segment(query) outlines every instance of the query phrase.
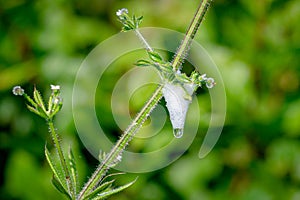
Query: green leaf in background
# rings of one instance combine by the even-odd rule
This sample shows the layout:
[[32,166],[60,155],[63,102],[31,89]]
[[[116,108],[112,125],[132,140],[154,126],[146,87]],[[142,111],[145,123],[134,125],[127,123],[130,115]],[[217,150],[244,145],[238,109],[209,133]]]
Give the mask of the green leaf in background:
[[[289,200],[300,200],[299,158],[300,134],[299,128],[300,70],[299,50],[300,44],[300,0],[280,0],[260,1],[246,0],[224,1],[214,1],[195,39],[206,49],[220,70],[226,89],[228,103],[226,121],[221,137],[210,156],[198,161],[197,155],[210,121],[210,96],[199,91],[196,97],[201,107],[201,116],[198,133],[189,150],[175,163],[158,171],[139,174],[139,180],[128,190],[116,194],[110,199],[127,200],[152,200],[163,199],[196,200],[200,199],[219,200],[229,199],[240,200],[256,199]],[[63,199],[64,196],[51,185],[49,167],[44,159],[43,150],[47,130],[42,119],[33,117],[19,98],[12,97],[11,88],[15,85],[21,85],[26,89],[31,88],[34,84],[43,90],[53,83],[60,84],[63,88],[64,101],[65,105],[56,119],[57,126],[66,136],[66,150],[70,142],[77,147],[76,152],[84,152],[81,157],[75,157],[81,164],[76,167],[81,168],[80,181],[84,181],[95,165],[95,159],[86,153],[85,146],[78,140],[73,140],[76,129],[73,124],[71,103],[74,79],[79,66],[91,50],[101,42],[119,32],[120,24],[115,18],[115,10],[125,7],[147,17],[143,21],[143,26],[161,27],[184,32],[198,2],[192,0],[128,1],[81,0],[67,1],[56,0],[46,1],[0,0],[0,147],[1,175],[0,198],[7,200],[24,200]],[[132,60],[125,58],[105,76],[95,96],[97,100],[95,109],[101,125],[109,138],[116,138],[120,133],[110,109],[111,103],[110,98],[115,84],[133,62],[140,58]],[[133,142],[130,150],[142,152],[154,151],[169,142],[167,124],[166,128],[153,137],[153,140],[138,139]],[[136,110],[129,109],[131,115],[141,106],[142,97],[136,100],[130,99]],[[133,175],[129,174],[119,177],[125,184],[133,179]],[[171,36],[160,43],[167,46],[174,45]],[[122,114],[127,105],[123,105],[117,115]],[[192,119],[189,123],[198,123]],[[125,102],[125,96],[120,96]],[[155,129],[149,125],[149,130]],[[169,59],[173,56],[170,52]]]

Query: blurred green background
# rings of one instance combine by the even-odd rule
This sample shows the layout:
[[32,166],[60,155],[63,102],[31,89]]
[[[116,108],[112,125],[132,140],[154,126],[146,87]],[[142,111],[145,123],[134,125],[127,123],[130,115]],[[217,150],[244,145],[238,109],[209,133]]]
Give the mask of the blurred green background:
[[[272,200],[291,199],[295,200],[300,199],[300,116],[299,81],[300,69],[300,0],[215,0],[204,21],[196,38],[208,52],[219,68],[223,78],[227,94],[227,116],[223,132],[216,146],[208,156],[201,160],[197,156],[200,144],[208,127],[208,119],[201,117],[199,133],[188,151],[178,160],[169,166],[160,170],[148,173],[140,174],[137,182],[124,192],[114,196],[110,199],[126,200],[189,199],[194,200],[203,199]],[[64,106],[56,121],[57,126],[63,136],[63,142],[70,145],[80,154],[77,158],[81,172],[81,183],[93,170],[98,162],[85,149],[78,138],[72,119],[71,98],[73,84],[77,70],[85,57],[98,43],[119,32],[121,25],[116,21],[115,10],[125,7],[138,15],[144,15],[143,27],[162,27],[184,32],[198,4],[195,0],[70,0],[0,0],[0,164],[0,199],[20,199],[29,200],[52,199],[64,199],[51,184],[51,172],[45,160],[43,151],[46,140],[50,141],[44,121],[26,110],[23,100],[12,95],[11,90],[14,85],[21,85],[30,94],[35,84],[47,96],[50,84],[61,84]],[[97,112],[109,116],[104,120],[105,128],[115,136],[121,133],[110,114],[110,100],[104,100],[97,108]],[[123,59],[115,77],[120,76],[134,66]],[[127,174],[118,179],[117,184],[132,180],[137,174]],[[105,86],[109,95],[114,82],[108,80]],[[155,149],[155,142],[147,145],[149,149]],[[203,103],[203,111],[208,110]],[[134,108],[135,113],[139,108]]]

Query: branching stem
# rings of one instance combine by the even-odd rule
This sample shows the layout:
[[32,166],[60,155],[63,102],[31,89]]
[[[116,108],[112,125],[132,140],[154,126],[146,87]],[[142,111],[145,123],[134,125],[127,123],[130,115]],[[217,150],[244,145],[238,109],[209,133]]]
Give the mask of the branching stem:
[[116,160],[117,159],[122,156],[122,152],[126,147],[133,137],[141,127],[150,114],[157,104],[162,97],[162,86],[159,86],[154,93],[147,103],[146,103],[142,109],[137,115],[133,121],[109,153],[97,168],[90,179],[89,180],[84,187],[78,197],[78,200],[82,200],[95,186],[97,186],[104,176],[106,171],[113,165],[115,164]]
[[[141,127],[152,111],[163,96],[162,91],[163,86],[161,85],[156,88],[155,91],[145,105],[128,127],[124,133],[102,162],[97,168],[93,174],[83,188],[80,193],[77,199],[82,200],[100,183],[108,169],[111,168],[122,155],[122,153],[128,144]],[[187,54],[189,50],[192,41],[203,19],[205,14],[208,9],[210,0],[201,0],[200,4],[192,21],[186,33],[185,37],[181,43],[172,62],[173,69],[176,70],[180,69],[181,65]],[[153,50],[139,31],[140,30],[136,29],[134,31],[143,44],[147,51],[153,52]]]

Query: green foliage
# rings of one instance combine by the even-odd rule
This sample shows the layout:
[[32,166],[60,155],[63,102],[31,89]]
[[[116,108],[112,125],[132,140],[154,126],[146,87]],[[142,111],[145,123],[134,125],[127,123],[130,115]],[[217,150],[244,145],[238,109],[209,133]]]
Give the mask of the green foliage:
[[[54,143],[54,147],[58,155],[58,161],[55,160],[55,156],[52,156],[45,145],[45,155],[53,174],[52,183],[58,191],[65,195],[69,199],[77,200],[84,199],[104,199],[125,189],[132,185],[136,180],[122,186],[115,188],[111,187],[113,181],[102,182],[105,178],[103,178],[109,168],[113,166],[108,158],[113,152],[106,156],[105,158],[99,166],[100,171],[97,169],[92,177],[83,188],[82,191],[78,191],[79,183],[78,178],[78,174],[74,155],[70,147],[67,158],[65,156],[59,141],[59,137],[54,127],[53,122],[54,117],[62,107],[62,100],[60,96],[60,86],[51,85],[52,92],[48,101],[48,110],[46,110],[45,104],[39,91],[34,87],[33,99],[25,93],[25,91],[19,86],[15,86],[12,91],[14,95],[19,95],[24,97],[31,106],[27,105],[28,109],[39,116],[45,119],[47,122],[52,139]],[[114,160],[116,158],[112,158],[114,164],[118,164]],[[117,145],[116,148],[120,148]],[[104,170],[100,169],[104,168]]]
[[128,10],[126,8],[122,8],[116,12],[117,17],[118,15],[119,20],[123,25],[122,31],[126,31],[138,29],[141,22],[142,22],[143,16],[137,17],[134,15],[131,17],[128,16]]
[[134,184],[136,180],[133,181],[125,185],[115,188],[113,188],[111,187],[114,180],[110,180],[112,181],[105,182],[99,185],[95,190],[88,194],[85,198],[87,199],[91,199],[96,200],[105,199],[116,193],[120,192],[129,187],[133,184]]
[[[256,199],[299,199],[300,194],[299,185],[299,119],[299,48],[300,34],[299,25],[300,3],[296,0],[253,1],[249,0],[225,1],[215,0],[195,39],[203,45],[219,68],[226,87],[228,108],[226,124],[220,139],[210,155],[200,161],[196,156],[210,119],[209,95],[200,93],[197,95],[201,109],[201,118],[198,134],[190,149],[177,162],[157,172],[139,174],[139,179],[133,186],[110,198],[119,200],[194,199],[231,199],[235,200]],[[56,119],[57,130],[64,130],[62,144],[66,150],[71,142],[77,164],[80,182],[86,181],[85,177],[94,169],[95,162],[86,152],[80,142],[71,139],[76,131],[72,121],[71,105],[65,103],[71,101],[72,87],[77,68],[89,51],[101,41],[118,32],[120,27],[114,16],[117,9],[125,7],[147,17],[143,20],[144,26],[164,27],[184,32],[197,2],[177,0],[167,1],[100,1],[91,0],[85,1],[20,1],[0,1],[0,120],[1,184],[0,189],[1,199],[17,199],[32,200],[64,198],[51,186],[49,168],[43,155],[46,129],[42,119],[33,117],[18,99],[11,96],[11,88],[15,85],[23,85],[29,92],[31,85],[36,84],[44,92],[53,81],[62,85],[65,104]],[[118,137],[120,131],[116,126],[110,110],[110,98],[113,85],[119,77],[133,66],[127,65],[136,61],[129,58],[118,60],[118,67],[108,72],[96,96],[97,102],[96,113],[102,113],[104,128],[113,134],[108,136],[113,139]],[[171,136],[167,134],[160,134],[151,140],[135,139],[131,145],[132,150],[141,152],[155,149],[166,144]],[[132,181],[136,175],[127,174],[116,179],[116,185]],[[135,98],[141,101],[146,94],[137,92]],[[131,105],[129,113],[137,113],[136,107]],[[145,129],[144,134],[151,136],[151,132]],[[120,101],[125,101],[124,97],[120,95]],[[130,103],[136,105],[136,101],[132,99]],[[152,164],[147,159],[145,165]]]
[[49,151],[46,146],[45,148],[45,152],[46,158],[48,162],[53,173],[52,183],[56,188],[57,189],[62,193],[66,195],[71,199],[71,195],[70,197],[68,191],[67,187],[67,183],[64,174],[61,170],[61,169],[56,166],[52,156],[51,156]]

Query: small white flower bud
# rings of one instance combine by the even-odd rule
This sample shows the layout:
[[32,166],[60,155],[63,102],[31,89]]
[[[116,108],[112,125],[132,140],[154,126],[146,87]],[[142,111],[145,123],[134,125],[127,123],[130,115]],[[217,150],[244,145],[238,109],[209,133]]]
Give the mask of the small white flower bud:
[[51,90],[60,90],[60,86],[58,85],[49,85],[51,86]]
[[207,78],[206,83],[206,87],[209,88],[213,88],[215,85],[216,84],[213,78]]
[[52,100],[53,104],[58,104],[62,102],[62,98],[59,96],[56,97]]
[[124,13],[128,14],[128,10],[125,8],[121,8],[123,9],[119,9],[116,13],[117,16],[119,17],[123,15]]
[[208,79],[206,74],[204,74],[199,77],[199,81],[206,81]]
[[12,91],[14,95],[18,95],[22,96],[24,93],[24,89],[23,89],[19,86],[15,86]]

